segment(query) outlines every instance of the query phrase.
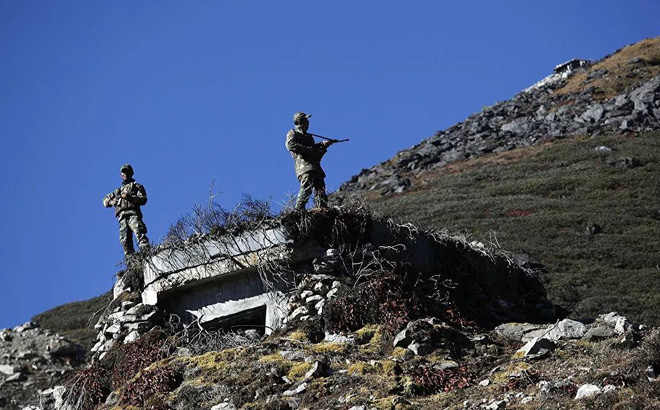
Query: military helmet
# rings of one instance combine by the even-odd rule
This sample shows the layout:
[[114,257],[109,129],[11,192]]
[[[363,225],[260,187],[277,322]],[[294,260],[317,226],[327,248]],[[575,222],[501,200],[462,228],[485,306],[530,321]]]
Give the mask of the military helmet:
[[307,119],[311,117],[313,115],[302,112],[298,112],[294,114],[293,119],[294,124],[298,124],[301,119],[303,118]]
[[134,173],[132,166],[129,164],[125,164],[120,167],[120,173],[124,173],[129,176],[132,176]]

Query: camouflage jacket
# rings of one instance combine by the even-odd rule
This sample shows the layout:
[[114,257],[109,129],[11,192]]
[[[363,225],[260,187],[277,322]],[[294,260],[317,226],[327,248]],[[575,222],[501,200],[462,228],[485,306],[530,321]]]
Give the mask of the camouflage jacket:
[[286,140],[286,147],[294,160],[296,176],[300,179],[301,175],[307,172],[312,171],[320,173],[322,177],[326,176],[320,164],[320,161],[328,149],[323,146],[315,142],[311,135],[296,129],[292,129],[287,133]]
[[[125,182],[120,187],[105,196],[103,200],[104,205],[107,207],[114,205],[115,209],[115,216],[120,217],[126,215],[137,215],[142,217],[140,206],[147,204],[147,197],[145,188],[140,184],[132,180]],[[128,194],[126,198],[120,197],[124,193]]]

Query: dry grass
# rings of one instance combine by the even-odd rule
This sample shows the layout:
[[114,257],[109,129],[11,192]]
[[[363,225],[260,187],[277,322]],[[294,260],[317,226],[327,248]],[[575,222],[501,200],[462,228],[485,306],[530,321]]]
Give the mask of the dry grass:
[[[571,94],[582,90],[588,87],[595,87],[594,98],[602,100],[611,98],[627,90],[634,85],[648,80],[660,74],[660,37],[646,39],[633,45],[627,46],[590,67],[586,72],[577,74],[569,78],[566,85],[554,92],[558,95]],[[608,70],[608,75],[587,82],[588,75],[597,70]],[[631,70],[631,60],[638,58],[645,60],[645,64],[639,64]]]

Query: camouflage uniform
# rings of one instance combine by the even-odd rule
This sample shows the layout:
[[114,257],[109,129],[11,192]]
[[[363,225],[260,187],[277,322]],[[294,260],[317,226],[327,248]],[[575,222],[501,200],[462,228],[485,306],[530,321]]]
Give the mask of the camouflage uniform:
[[[146,189],[132,178],[133,170],[129,164],[126,164],[121,167],[120,172],[124,173],[129,177],[122,182],[122,186],[118,188],[104,197],[103,202],[104,206],[109,207],[114,205],[115,209],[115,215],[118,219],[120,232],[120,242],[126,255],[134,254],[134,250],[132,232],[136,235],[140,248],[149,247],[149,241],[146,226],[142,220],[142,214],[140,206],[145,205],[147,201]],[[121,197],[125,193],[125,198]]]
[[314,190],[314,201],[316,206],[323,208],[327,207],[327,199],[326,188],[324,178],[326,176],[320,164],[321,159],[327,151],[327,146],[322,143],[316,143],[311,135],[307,133],[306,126],[302,125],[303,120],[308,126],[307,118],[311,117],[311,114],[307,114],[301,112],[294,114],[294,122],[297,126],[288,132],[286,138],[286,147],[294,160],[296,176],[300,182],[300,187],[296,203],[295,208],[299,210],[304,210],[307,203]]

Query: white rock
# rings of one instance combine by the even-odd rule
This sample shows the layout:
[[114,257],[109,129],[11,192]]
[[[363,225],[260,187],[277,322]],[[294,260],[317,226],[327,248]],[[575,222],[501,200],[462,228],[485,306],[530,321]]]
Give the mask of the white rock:
[[301,318],[309,313],[309,311],[306,306],[301,306],[293,311],[289,316],[289,320],[293,320]]
[[94,353],[98,351],[103,346],[104,342],[105,341],[99,341],[91,348],[91,352]]
[[300,385],[293,389],[288,390],[283,393],[283,396],[290,396],[298,394],[306,390],[307,386],[307,384],[308,383],[304,382],[300,384]]
[[354,343],[354,338],[349,336],[345,336],[340,334],[330,333],[326,332],[323,341],[327,343]]
[[612,326],[615,326],[618,320],[623,317],[616,312],[610,312],[610,313],[598,316],[604,321]]
[[313,291],[319,294],[326,295],[329,290],[328,286],[326,285],[322,282],[319,282],[314,286]]
[[315,294],[310,290],[306,290],[302,292],[301,291],[300,297],[303,301],[304,300],[309,297]]
[[616,387],[617,386],[609,384],[611,385],[606,385],[603,389],[603,393],[606,394],[612,392],[616,390]]
[[339,290],[339,287],[335,287],[337,288],[333,288],[329,291],[328,292],[326,296],[329,300],[330,299],[334,297],[335,297]]
[[109,351],[116,342],[116,340],[114,339],[109,339],[109,340],[105,342],[101,348],[98,350],[105,352]]
[[488,406],[484,407],[489,410],[495,410],[502,409],[506,408],[506,401],[504,400],[498,400],[500,401],[495,401],[491,402]]
[[619,317],[616,322],[615,327],[615,331],[620,334],[621,334],[625,333],[633,327],[633,324],[627,318],[623,317]]
[[586,384],[581,386],[578,390],[574,399],[577,400],[589,397],[600,394],[601,393],[601,389],[597,386],[592,384]]
[[125,313],[125,312],[118,311],[109,315],[108,316],[108,320],[111,322],[119,322],[124,317]]
[[25,379],[27,377],[21,372],[16,372],[6,378],[5,381],[6,382],[21,381]]
[[481,386],[488,386],[490,383],[491,382],[487,379],[480,381],[479,384]]
[[0,373],[4,373],[6,375],[11,375],[15,373],[18,369],[16,366],[8,365],[0,365]]
[[[494,329],[497,334],[501,336],[510,340],[519,341],[525,342],[530,340],[535,337],[540,337],[544,332],[545,334],[545,329],[541,329],[540,325],[536,325],[525,323],[506,323],[499,325]],[[543,331],[539,334],[528,337],[526,341],[524,337],[534,331],[538,331],[539,330]]]
[[137,331],[133,330],[126,336],[123,342],[125,344],[132,342],[138,339],[139,338],[139,334]]
[[305,299],[305,303],[311,306],[312,305],[314,305],[319,302],[323,300],[323,297],[319,295],[314,295],[309,297],[308,297]]
[[534,400],[535,399],[531,396],[527,396],[527,397],[522,398],[521,403],[524,404],[528,403]]
[[131,308],[136,305],[136,303],[132,301],[123,301],[121,304],[122,311],[123,310],[128,310]]
[[544,338],[535,338],[531,340],[515,353],[517,357],[520,353],[523,356],[541,355],[554,350],[555,346],[554,342]]
[[555,341],[562,339],[578,339],[583,337],[586,332],[586,326],[580,322],[569,319],[564,319],[551,328],[545,337],[550,340]]
[[30,329],[36,328],[38,326],[34,323],[29,321],[27,322],[26,322],[22,325],[18,326],[13,329],[15,333],[20,333]]

